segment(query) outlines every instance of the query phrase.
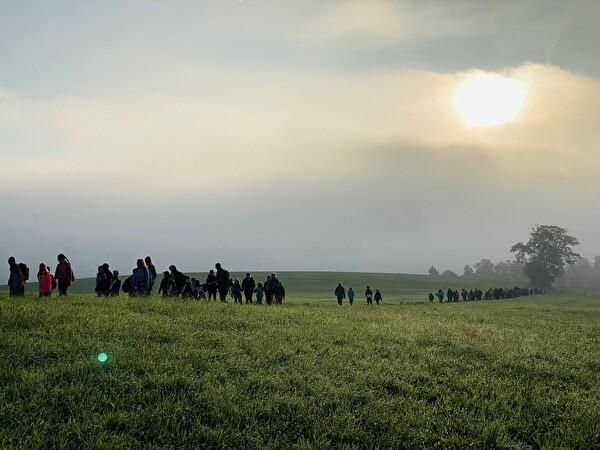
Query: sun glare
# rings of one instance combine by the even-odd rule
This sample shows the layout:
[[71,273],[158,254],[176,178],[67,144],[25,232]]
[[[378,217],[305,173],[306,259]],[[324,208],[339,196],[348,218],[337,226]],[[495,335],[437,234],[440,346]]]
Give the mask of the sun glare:
[[525,90],[518,82],[495,74],[481,74],[470,78],[460,86],[455,99],[455,107],[468,127],[489,127],[511,121],[517,116],[524,99]]

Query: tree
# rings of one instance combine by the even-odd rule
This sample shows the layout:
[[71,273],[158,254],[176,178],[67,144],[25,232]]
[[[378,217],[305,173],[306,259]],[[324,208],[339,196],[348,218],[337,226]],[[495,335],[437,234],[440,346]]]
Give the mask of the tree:
[[474,264],[475,275],[479,278],[486,279],[495,279],[495,265],[488,259],[483,258],[480,262]]
[[440,273],[437,268],[436,269],[433,265],[429,268],[428,273],[431,276],[439,276],[440,274]]
[[463,270],[464,270],[463,276],[466,277],[473,277],[474,275],[474,271],[470,265],[465,265]]
[[557,226],[543,225],[536,225],[532,230],[530,238],[526,244],[519,242],[511,247],[510,252],[515,254],[516,260],[524,264],[523,272],[534,284],[543,288],[550,288],[554,281],[563,274],[565,265],[573,266],[581,256],[574,252],[572,247],[580,244],[576,238],[567,234],[569,230]]
[[447,269],[442,272],[441,276],[444,277],[451,278],[455,278],[459,276],[453,271],[449,269]]

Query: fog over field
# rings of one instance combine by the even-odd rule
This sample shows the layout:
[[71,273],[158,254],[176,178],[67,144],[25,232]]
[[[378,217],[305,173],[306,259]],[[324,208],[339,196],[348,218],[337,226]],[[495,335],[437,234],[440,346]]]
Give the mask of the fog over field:
[[[13,256],[35,269],[41,261],[55,267],[58,252],[69,255],[77,276],[92,276],[103,261],[125,273],[134,267],[136,258],[151,255],[160,271],[174,263],[183,271],[210,269],[217,260],[230,270],[317,270],[425,273],[430,265],[462,273],[462,267],[487,257],[494,262],[510,258],[510,245],[526,240],[535,223],[566,227],[582,243],[576,250],[588,258],[600,254],[600,208],[600,61],[598,57],[600,1],[443,2],[439,1],[221,1],[123,2],[30,1],[0,3],[0,255]],[[455,99],[468,79],[491,72],[516,82],[524,94],[514,113],[492,126],[473,126]],[[499,109],[491,87],[479,97],[480,115]],[[0,267],[2,281],[9,277],[6,261]]]

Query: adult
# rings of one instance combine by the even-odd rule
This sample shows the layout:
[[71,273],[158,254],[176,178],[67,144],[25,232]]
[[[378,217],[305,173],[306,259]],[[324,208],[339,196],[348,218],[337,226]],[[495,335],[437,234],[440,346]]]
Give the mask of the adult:
[[173,286],[171,290],[171,295],[180,295],[183,291],[186,285],[186,276],[181,272],[177,270],[176,266],[172,265],[169,268],[173,282]]
[[368,286],[367,286],[365,291],[365,295],[367,302],[368,305],[372,305],[373,293],[370,287]]
[[150,285],[148,291],[149,295],[152,291],[154,283],[157,277],[157,272],[155,267],[150,256],[146,256],[144,260],[149,271],[151,276]]
[[206,289],[208,293],[208,300],[210,300],[212,296],[213,301],[216,301],[217,289],[217,278],[215,274],[214,270],[211,269],[206,279]]
[[151,274],[144,260],[140,258],[141,259],[137,259],[136,266],[130,278],[131,288],[130,292],[134,295],[143,296],[149,295],[150,284],[151,280]]
[[102,286],[102,296],[109,296],[110,294],[110,287],[112,283],[113,275],[112,271],[111,271],[108,263],[104,263],[101,267],[104,274],[104,277],[105,281]]
[[59,292],[59,296],[63,296],[67,295],[67,290],[71,284],[74,280],[74,275],[71,264],[67,257],[62,253],[57,256],[58,264],[56,268],[54,277],[57,282]]
[[241,288],[244,293],[245,299],[246,304],[252,304],[252,299],[254,291],[256,287],[256,283],[250,273],[246,273],[246,277],[242,281]]
[[271,288],[272,288],[271,283],[271,277],[269,274],[266,279],[264,286],[264,290],[265,298],[267,305],[271,305],[272,304],[272,300],[273,294]]
[[442,288],[439,288],[437,294],[438,298],[440,303],[442,303],[444,298],[444,292]]
[[344,287],[343,288],[341,281],[336,288],[334,292],[335,295],[337,299],[338,304],[341,305],[343,300],[346,296],[346,293]]
[[15,257],[11,256],[8,260],[9,267],[10,271],[9,280],[8,278],[9,294],[11,296],[23,296],[25,289],[25,278],[21,268],[19,264],[17,264]]
[[379,290],[380,289],[376,289],[375,295],[374,298],[376,302],[377,305],[379,305],[382,300],[382,296]]
[[222,302],[226,302],[227,293],[228,293],[230,285],[230,279],[228,270],[223,269],[220,263],[215,264],[217,283],[217,288],[219,293],[219,297]]
[[48,267],[44,263],[40,263],[39,270],[37,275],[38,283],[38,287],[39,297],[50,297],[52,292],[52,275],[51,275]]
[[276,285],[273,290],[276,301],[276,305],[283,305],[283,303],[285,299],[285,289],[282,282],[278,281],[277,287]]

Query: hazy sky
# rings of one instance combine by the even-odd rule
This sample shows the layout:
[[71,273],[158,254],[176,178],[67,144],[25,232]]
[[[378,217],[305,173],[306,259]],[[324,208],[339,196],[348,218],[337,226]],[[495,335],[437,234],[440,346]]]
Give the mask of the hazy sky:
[[[0,254],[27,262],[34,272],[41,261],[55,266],[58,252],[68,254],[78,276],[92,276],[103,261],[126,273],[140,256],[152,255],[160,271],[173,263],[183,270],[209,270],[217,260],[232,270],[337,270],[425,273],[429,265],[462,273],[462,267],[486,257],[496,261],[510,258],[509,246],[527,238],[534,224],[566,226],[582,243],[578,249],[585,257],[600,254],[600,54],[600,2],[596,0],[432,1],[290,1],[276,0],[0,1]],[[470,126],[458,112],[455,99],[465,82],[482,73],[495,73],[515,81],[523,91],[522,104],[507,122],[487,127]],[[499,107],[483,93],[476,95],[484,114]],[[4,262],[0,276],[9,276]]]

